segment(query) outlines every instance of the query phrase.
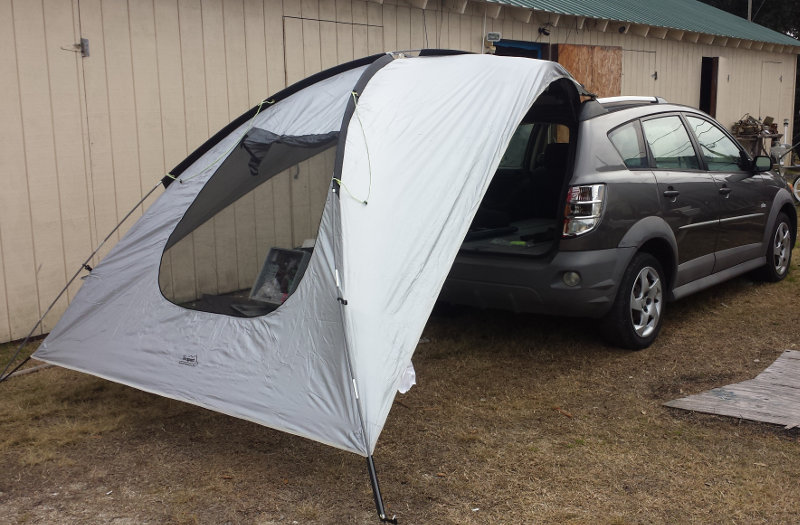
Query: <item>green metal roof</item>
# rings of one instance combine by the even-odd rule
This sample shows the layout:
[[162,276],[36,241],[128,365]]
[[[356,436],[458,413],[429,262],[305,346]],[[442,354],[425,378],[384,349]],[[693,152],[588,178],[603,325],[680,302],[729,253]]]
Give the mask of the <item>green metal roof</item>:
[[792,46],[800,46],[800,41],[737,16],[694,0],[485,0],[492,3],[564,15],[610,20],[625,22],[753,41]]

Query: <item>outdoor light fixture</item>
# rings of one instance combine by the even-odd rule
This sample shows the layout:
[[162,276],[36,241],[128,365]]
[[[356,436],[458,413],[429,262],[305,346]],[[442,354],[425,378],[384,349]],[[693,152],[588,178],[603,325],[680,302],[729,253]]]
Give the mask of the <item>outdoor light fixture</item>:
[[550,35],[550,31],[546,26],[542,26],[538,28],[538,33],[541,35],[548,36]]

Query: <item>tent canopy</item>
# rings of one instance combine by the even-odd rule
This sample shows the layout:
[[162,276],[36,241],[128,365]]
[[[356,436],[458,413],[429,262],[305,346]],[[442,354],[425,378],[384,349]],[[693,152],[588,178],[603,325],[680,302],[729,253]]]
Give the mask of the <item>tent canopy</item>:
[[[539,95],[558,79],[567,79],[577,101],[579,88],[559,64],[532,59],[469,54],[409,57],[388,54],[337,67],[278,94],[218,134],[172,172],[177,178],[91,273],[53,331],[35,353],[36,358],[299,435],[366,456],[372,453],[398,388],[447,273],[515,129]],[[256,288],[277,293],[278,300],[256,301]]]

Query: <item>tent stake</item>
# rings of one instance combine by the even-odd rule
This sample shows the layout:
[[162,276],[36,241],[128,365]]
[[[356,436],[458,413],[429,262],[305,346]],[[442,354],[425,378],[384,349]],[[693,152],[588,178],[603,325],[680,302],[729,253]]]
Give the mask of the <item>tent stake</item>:
[[385,523],[390,523],[397,525],[398,522],[395,516],[391,518],[387,518],[385,512],[383,502],[373,458],[370,454],[367,458],[367,464],[371,482],[377,513],[380,520]]

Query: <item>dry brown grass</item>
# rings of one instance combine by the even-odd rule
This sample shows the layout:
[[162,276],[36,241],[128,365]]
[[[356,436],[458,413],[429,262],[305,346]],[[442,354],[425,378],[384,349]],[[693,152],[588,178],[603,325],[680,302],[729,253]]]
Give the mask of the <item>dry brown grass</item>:
[[[396,402],[375,452],[388,511],[398,514],[402,523],[596,523],[607,524],[666,523],[797,523],[800,431],[665,408],[663,401],[756,376],[786,348],[796,348],[800,340],[800,317],[795,299],[800,295],[800,270],[795,262],[792,276],[773,286],[741,278],[669,306],[665,326],[657,343],[648,350],[632,353],[609,348],[598,339],[596,326],[585,321],[465,310],[433,315],[424,335],[432,342],[420,346],[414,358],[419,384]],[[364,459],[303,439],[74,372],[55,368],[7,381],[0,388],[0,521],[15,523],[376,523]]]

